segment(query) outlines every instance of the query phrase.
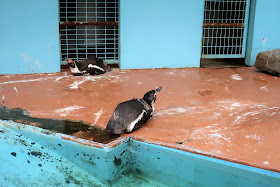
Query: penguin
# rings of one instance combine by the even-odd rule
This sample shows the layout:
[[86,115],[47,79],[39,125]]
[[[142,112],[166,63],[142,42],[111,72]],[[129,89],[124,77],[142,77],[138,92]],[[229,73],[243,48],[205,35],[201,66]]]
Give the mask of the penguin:
[[85,69],[86,69],[86,68],[85,64],[82,64],[78,61],[74,61],[71,59],[69,59],[65,58],[65,60],[68,64],[69,67],[71,71],[74,76],[79,76],[84,74],[87,73]]
[[104,59],[99,59],[94,55],[89,55],[87,59],[76,61],[74,61],[70,59],[65,58],[66,63],[67,62],[70,69],[73,75],[77,76],[89,73],[91,75],[98,75],[103,74],[109,71],[110,69],[110,67]]
[[89,55],[87,60],[86,61],[87,65],[88,63],[88,68],[87,66],[86,71],[92,75],[98,75],[103,74],[109,71],[110,71],[110,67],[107,62],[103,59],[99,59],[94,55]]
[[160,92],[162,88],[161,86],[157,88],[158,89],[148,91],[144,96],[144,97],[140,99],[134,98],[131,100],[123,102],[117,105],[117,106],[107,124],[106,129],[107,130],[112,134],[120,134],[126,132],[128,133],[138,129],[152,117],[154,110],[154,104],[156,100],[158,92]]

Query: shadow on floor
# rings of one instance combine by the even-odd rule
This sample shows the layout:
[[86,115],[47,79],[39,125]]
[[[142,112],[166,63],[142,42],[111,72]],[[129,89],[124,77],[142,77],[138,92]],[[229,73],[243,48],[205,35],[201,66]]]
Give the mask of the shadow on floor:
[[244,59],[201,59],[200,63],[200,67],[203,68],[231,68],[246,67],[246,65],[244,61]]

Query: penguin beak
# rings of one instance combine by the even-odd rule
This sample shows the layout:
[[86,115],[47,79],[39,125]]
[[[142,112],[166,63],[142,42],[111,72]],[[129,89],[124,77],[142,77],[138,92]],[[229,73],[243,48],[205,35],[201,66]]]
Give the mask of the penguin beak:
[[158,92],[160,92],[162,88],[161,86],[159,87],[155,90],[155,96],[157,96]]
[[161,86],[159,87],[154,91],[159,92],[160,92],[162,88]]
[[67,63],[71,63],[73,61],[70,59],[65,58],[65,60]]

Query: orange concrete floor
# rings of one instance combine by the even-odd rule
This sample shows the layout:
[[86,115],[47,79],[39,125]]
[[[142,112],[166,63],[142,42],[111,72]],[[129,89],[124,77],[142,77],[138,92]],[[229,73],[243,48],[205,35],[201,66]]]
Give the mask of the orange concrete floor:
[[159,86],[164,87],[158,96],[155,106],[155,112],[153,118],[140,129],[129,134],[123,134],[121,138],[131,137],[138,140],[157,144],[226,160],[280,172],[280,117],[280,77],[276,77],[260,72],[253,67],[243,67],[239,68],[216,69],[204,68],[166,69],[144,70],[123,70],[115,69],[103,75],[95,76],[72,76],[68,69],[63,69],[61,73],[22,75],[0,75],[0,104],[13,108],[19,107],[29,112],[34,117],[81,120],[104,129],[113,111],[118,103],[135,98],[141,98],[146,92]]

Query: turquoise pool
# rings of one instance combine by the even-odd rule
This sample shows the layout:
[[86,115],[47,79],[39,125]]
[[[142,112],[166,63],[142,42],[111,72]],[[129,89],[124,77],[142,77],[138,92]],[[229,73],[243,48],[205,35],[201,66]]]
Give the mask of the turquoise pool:
[[220,160],[182,151],[137,141],[130,138],[121,142],[117,147],[111,148],[110,147],[98,148],[80,144],[62,139],[59,134],[46,130],[38,129],[40,128],[9,121],[0,121],[0,158],[1,162],[0,173],[0,186],[99,186],[216,186],[262,186],[280,186],[280,173],[265,170]]

